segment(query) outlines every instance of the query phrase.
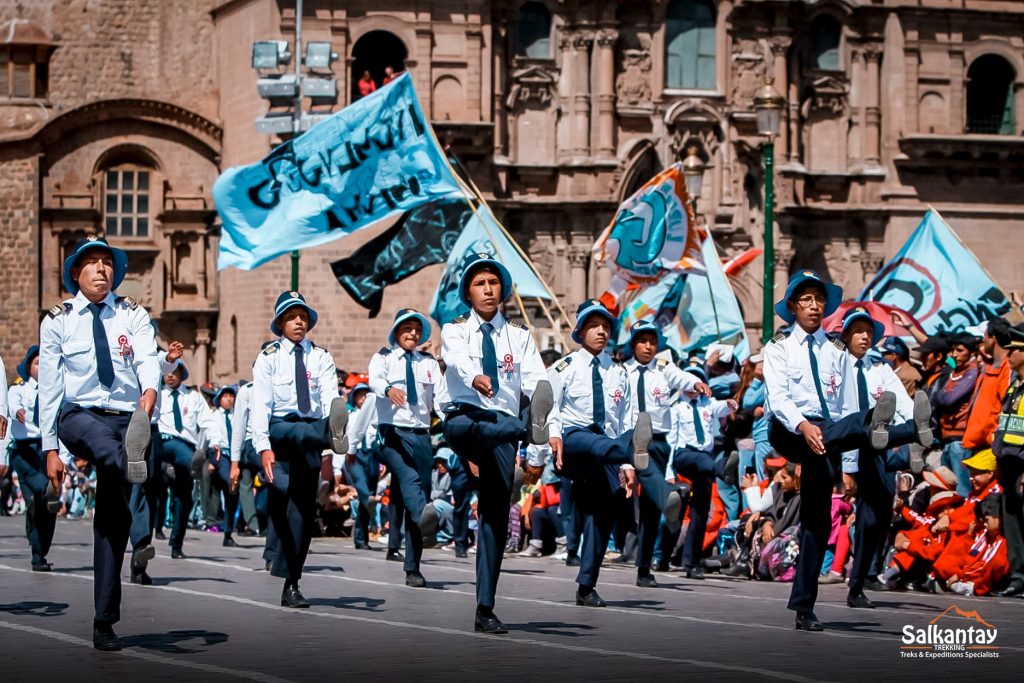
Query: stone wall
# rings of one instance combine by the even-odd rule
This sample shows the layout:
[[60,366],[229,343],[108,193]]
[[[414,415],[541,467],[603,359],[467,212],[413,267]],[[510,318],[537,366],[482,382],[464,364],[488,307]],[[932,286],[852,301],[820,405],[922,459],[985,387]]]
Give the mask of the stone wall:
[[3,357],[9,381],[15,376],[15,368],[29,345],[37,343],[39,318],[38,306],[40,273],[38,268],[39,240],[37,228],[38,222],[38,160],[34,157],[20,157],[0,153],[0,253],[0,261],[2,265],[3,301],[0,307],[0,356]]

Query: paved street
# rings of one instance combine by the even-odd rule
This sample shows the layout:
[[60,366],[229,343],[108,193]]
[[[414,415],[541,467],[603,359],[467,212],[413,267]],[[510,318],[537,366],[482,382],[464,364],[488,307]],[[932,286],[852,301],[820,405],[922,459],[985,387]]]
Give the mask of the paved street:
[[[719,579],[696,583],[672,574],[658,576],[662,589],[636,589],[632,570],[607,567],[599,588],[610,607],[599,611],[575,607],[573,571],[550,559],[506,558],[496,612],[514,630],[506,637],[473,634],[473,558],[458,561],[448,550],[426,550],[424,572],[431,586],[427,591],[405,588],[401,564],[385,562],[383,552],[354,551],[349,540],[316,539],[301,588],[314,606],[306,611],[279,607],[280,582],[261,571],[259,539],[241,539],[244,549],[222,549],[220,535],[189,531],[185,549],[189,560],[171,561],[164,543],[149,568],[156,585],[144,588],[124,583],[123,618],[116,630],[129,647],[120,653],[95,653],[91,647],[92,589],[90,524],[60,521],[50,561],[56,565],[53,574],[31,574],[22,517],[0,519],[0,673],[4,681],[24,681],[57,674],[62,682],[99,679],[199,681],[212,680],[303,681],[376,677],[380,680],[529,680],[556,676],[559,680],[622,680],[656,676],[698,676],[702,680],[870,681],[960,678],[1002,680],[1019,673],[1024,657],[1024,601],[967,598],[911,593],[872,594],[881,608],[870,612],[846,609],[844,586],[823,587],[818,613],[829,629],[821,635],[795,632],[785,604],[789,585]],[[903,625],[923,628],[953,603],[966,613],[976,609],[984,620],[998,628],[999,659],[943,660],[909,659],[900,654]],[[948,628],[977,625],[976,621],[950,615],[939,623]]]

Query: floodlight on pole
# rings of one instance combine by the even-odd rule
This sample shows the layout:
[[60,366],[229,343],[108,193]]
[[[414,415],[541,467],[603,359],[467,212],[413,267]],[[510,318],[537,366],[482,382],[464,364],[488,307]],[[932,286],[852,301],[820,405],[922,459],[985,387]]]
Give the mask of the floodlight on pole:
[[253,43],[252,48],[251,66],[255,69],[275,69],[284,64],[287,64],[291,58],[291,54],[288,49],[288,41],[258,41]]
[[314,41],[306,43],[305,62],[305,67],[313,69],[326,69],[330,68],[331,64],[339,59],[338,53],[333,52],[331,42],[318,42]]

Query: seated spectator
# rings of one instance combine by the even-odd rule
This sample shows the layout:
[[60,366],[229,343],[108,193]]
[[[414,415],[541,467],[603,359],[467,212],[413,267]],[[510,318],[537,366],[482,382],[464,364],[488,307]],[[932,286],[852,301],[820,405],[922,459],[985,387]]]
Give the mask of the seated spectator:
[[937,581],[935,585],[957,594],[968,596],[986,596],[1010,575],[1010,568],[1006,540],[1002,535],[1001,518],[1002,494],[995,493],[986,497],[975,507],[975,519],[971,522],[968,532],[948,545],[934,564],[933,575]]
[[[798,524],[800,506],[799,483],[799,465],[778,458],[769,458],[765,464],[772,469],[782,460],[785,464],[775,470],[771,485],[763,488],[754,485],[752,474],[744,477],[745,497],[753,502],[758,511],[747,513],[740,518],[741,525],[736,537],[739,552],[735,561],[722,573],[726,575],[750,578],[760,571],[763,551],[773,539],[788,531],[793,537],[793,530]],[[791,562],[782,562],[775,565],[775,575],[780,576],[795,565]],[[762,578],[772,578],[771,562],[767,567],[768,575]],[[752,489],[760,489],[760,495],[755,495]]]
[[844,491],[841,484],[835,484],[831,504],[831,530],[822,565],[819,583],[828,584],[843,583],[843,571],[850,548],[849,525],[848,520],[853,511],[849,493]]
[[971,399],[979,374],[977,364],[974,357],[978,347],[978,339],[963,333],[951,339],[950,356],[956,365],[945,380],[937,383],[932,398],[933,410],[939,424],[942,447],[942,465],[951,469],[958,477],[957,494],[963,498],[969,493],[970,487],[966,469],[961,465],[964,459],[970,457],[971,453],[962,443],[971,409]]

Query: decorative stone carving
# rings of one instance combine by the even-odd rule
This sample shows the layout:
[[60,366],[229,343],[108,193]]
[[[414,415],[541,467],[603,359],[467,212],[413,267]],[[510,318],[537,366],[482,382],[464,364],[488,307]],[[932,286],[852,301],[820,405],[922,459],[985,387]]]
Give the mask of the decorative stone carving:
[[826,116],[842,116],[848,111],[849,84],[844,80],[828,74],[815,79],[811,86],[811,95],[803,101],[803,116],[808,119],[812,114],[818,114]]
[[[619,73],[616,79],[616,88],[617,102],[620,113],[634,110],[649,114],[652,110],[651,100],[652,96],[651,75],[653,63],[651,53],[651,42],[648,36],[639,34],[634,30],[623,29],[618,56],[618,65]],[[639,45],[639,47],[628,47],[631,45]]]
[[581,267],[585,268],[591,255],[591,250],[585,246],[571,245],[567,250],[567,256],[571,267],[577,268]]
[[733,103],[742,102],[752,102],[757,90],[763,85],[765,77],[770,67],[767,63],[758,42],[752,39],[739,39],[733,43],[732,58],[732,72],[730,99]]
[[541,66],[531,66],[514,72],[512,77],[513,83],[506,101],[506,106],[510,109],[514,109],[532,102],[544,106],[548,104],[555,95],[557,78],[555,74]]

